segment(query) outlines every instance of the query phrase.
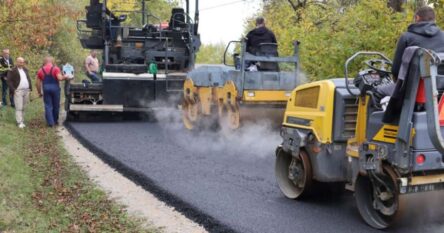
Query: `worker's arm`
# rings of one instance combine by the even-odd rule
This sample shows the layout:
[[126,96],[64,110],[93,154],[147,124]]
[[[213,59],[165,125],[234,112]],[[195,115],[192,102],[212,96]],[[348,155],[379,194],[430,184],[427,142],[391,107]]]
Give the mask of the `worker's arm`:
[[272,32],[271,31],[272,39],[272,43],[276,43],[277,45],[277,42],[275,34]]
[[13,95],[15,93],[15,89],[12,82],[12,72],[8,72],[6,80],[8,86],[10,90],[10,94]]
[[42,85],[41,81],[38,77],[37,75],[36,80],[36,86],[37,92],[39,96],[39,97],[43,96],[42,91]]
[[92,73],[89,67],[89,64],[90,62],[88,58],[86,58],[85,61],[85,68],[88,74],[91,74]]
[[395,81],[397,80],[401,66],[402,62],[402,58],[404,51],[407,46],[407,41],[404,35],[400,37],[400,38],[398,41],[397,46],[394,57],[393,61],[392,70],[393,77]]
[[63,75],[61,72],[57,74],[57,79],[60,81],[66,80],[67,79],[67,75]]

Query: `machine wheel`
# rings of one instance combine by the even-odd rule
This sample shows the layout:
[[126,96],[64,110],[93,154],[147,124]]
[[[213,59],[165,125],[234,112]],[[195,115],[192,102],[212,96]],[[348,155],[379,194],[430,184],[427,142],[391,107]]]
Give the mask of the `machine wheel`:
[[288,153],[284,152],[282,148],[278,148],[276,152],[275,175],[279,186],[281,190],[286,197],[291,199],[295,199],[300,198],[307,195],[310,191],[312,186],[312,169],[310,161],[308,156],[306,152],[301,149],[299,155],[295,157]]
[[195,128],[197,121],[198,123],[199,117],[199,102],[195,102],[193,103],[190,101],[184,100],[182,106],[182,116],[183,122],[186,128],[191,130]]
[[372,227],[378,229],[384,229],[390,226],[400,213],[400,202],[399,193],[396,181],[396,174],[390,167],[384,167],[384,175],[378,175],[378,177],[370,173],[368,176],[359,176],[356,181],[355,186],[355,195],[357,206],[361,216],[366,223]]
[[222,126],[226,126],[230,129],[235,130],[233,129],[238,129],[240,126],[240,115],[239,106],[237,105],[233,106],[229,105],[224,105],[221,109],[219,106],[219,118],[221,122],[218,124]]

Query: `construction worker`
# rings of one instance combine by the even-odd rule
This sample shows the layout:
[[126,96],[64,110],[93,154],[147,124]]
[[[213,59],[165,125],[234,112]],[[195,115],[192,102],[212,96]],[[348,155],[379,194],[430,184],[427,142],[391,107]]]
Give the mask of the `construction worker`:
[[[267,45],[267,47],[261,47],[261,44],[268,43],[272,43],[277,44],[276,37],[272,31],[265,27],[265,21],[263,17],[257,17],[256,20],[256,28],[250,31],[247,35],[247,39],[246,50],[247,52],[258,56],[263,55],[264,51],[268,56],[278,56],[277,45],[272,45],[274,46]],[[247,70],[252,71],[263,70],[274,71],[278,71],[278,63],[262,62],[250,61],[247,65]]]
[[100,82],[101,80],[102,79],[98,76],[99,70],[99,61],[97,57],[97,53],[95,50],[91,50],[90,54],[85,60],[85,65],[86,73],[87,77],[91,79],[92,82]]
[[265,26],[265,19],[262,17],[258,17],[255,22],[256,24],[256,28],[252,30],[248,33],[246,37],[247,39],[247,52],[251,53],[252,54],[256,54],[256,53],[259,48],[260,44],[265,43],[277,43],[276,37],[275,36],[273,32],[266,27]]
[[[435,13],[434,9],[428,6],[425,6],[418,9],[415,14],[415,23],[409,25],[407,32],[401,35],[400,39],[398,41],[393,61],[392,69],[393,79],[396,82],[398,78],[402,64],[402,58],[407,47],[415,46],[427,49],[430,49],[436,52],[444,52],[444,32],[436,25],[435,18]],[[395,84],[391,84],[377,87],[376,93],[382,98],[385,96],[392,96],[395,89]],[[439,73],[444,73],[444,67],[440,67]],[[438,83],[438,87],[443,86]]]
[[38,93],[40,97],[44,96],[43,97],[45,109],[45,118],[48,126],[53,127],[58,124],[59,113],[60,103],[60,88],[59,81],[65,80],[67,78],[66,75],[62,75],[60,68],[55,65],[54,64],[53,58],[48,56],[44,60],[44,65],[40,69],[37,74],[37,80],[36,84]]
[[402,57],[406,48],[412,46],[416,46],[427,49],[430,49],[436,52],[444,52],[444,32],[436,25],[435,18],[435,13],[434,9],[428,6],[425,6],[418,9],[415,14],[415,23],[409,25],[407,32],[401,35],[400,39],[398,41],[396,50],[393,62],[392,71],[393,76],[396,81],[401,67],[402,61]]
[[[2,94],[1,105],[3,106],[7,106],[8,85],[7,80],[7,75],[14,65],[13,60],[10,56],[10,52],[9,49],[3,49],[2,54],[0,58],[0,77],[2,85]],[[12,107],[14,107],[14,104],[13,93],[9,92],[9,98],[11,106]]]

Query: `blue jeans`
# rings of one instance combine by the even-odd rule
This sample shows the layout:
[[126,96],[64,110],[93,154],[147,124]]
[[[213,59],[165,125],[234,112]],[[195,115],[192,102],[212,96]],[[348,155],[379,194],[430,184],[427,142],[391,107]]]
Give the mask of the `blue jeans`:
[[60,88],[58,84],[44,84],[43,87],[43,97],[45,108],[45,116],[47,123],[48,126],[53,126],[58,123],[59,112],[60,104],[60,92],[61,94]]
[[88,72],[86,72],[87,77],[94,83],[99,82],[101,82],[101,79],[97,72],[92,72],[92,74],[91,74]]
[[[6,106],[7,104],[8,87],[7,81],[3,79],[5,78],[0,78],[1,79],[2,87],[2,101],[1,101],[3,106]],[[9,98],[11,106],[14,107],[14,102],[13,95],[9,95]]]

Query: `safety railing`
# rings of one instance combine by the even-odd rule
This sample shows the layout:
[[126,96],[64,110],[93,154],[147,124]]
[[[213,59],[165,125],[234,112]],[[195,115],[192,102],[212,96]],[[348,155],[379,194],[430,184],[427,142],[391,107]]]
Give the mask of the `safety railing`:
[[438,92],[437,83],[438,79],[444,78],[444,76],[438,74],[438,66],[444,65],[444,53],[436,53],[432,51],[428,50],[422,49],[421,53],[422,51],[420,62],[420,73],[421,77],[424,81],[426,100],[425,106],[427,114],[427,125],[430,138],[436,150],[438,150],[441,154],[444,162],[444,142],[442,134],[439,120],[438,97],[439,93]]

